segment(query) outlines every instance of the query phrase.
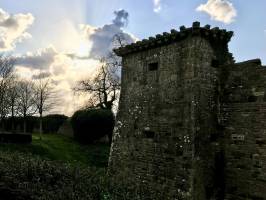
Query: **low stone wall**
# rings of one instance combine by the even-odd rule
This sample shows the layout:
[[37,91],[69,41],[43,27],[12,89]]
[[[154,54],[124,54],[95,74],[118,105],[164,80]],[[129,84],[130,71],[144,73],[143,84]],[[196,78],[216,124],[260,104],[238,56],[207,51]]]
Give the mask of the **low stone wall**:
[[16,133],[4,132],[0,132],[0,143],[13,143],[24,144],[28,144],[32,142],[32,135],[30,134]]
[[29,195],[25,194],[25,192],[21,190],[19,190],[11,189],[11,188],[6,186],[5,183],[0,183],[0,195],[1,193],[0,199],[9,200],[15,200],[13,199],[20,200],[32,200],[32,199]]

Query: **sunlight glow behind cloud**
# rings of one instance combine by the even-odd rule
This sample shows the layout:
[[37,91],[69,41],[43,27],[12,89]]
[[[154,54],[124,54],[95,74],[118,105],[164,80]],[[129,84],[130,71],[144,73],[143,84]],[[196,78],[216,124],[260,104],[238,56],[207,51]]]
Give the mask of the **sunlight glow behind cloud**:
[[87,96],[74,96],[72,89],[75,85],[80,79],[88,78],[97,68],[100,64],[98,60],[91,59],[81,60],[74,58],[72,58],[65,54],[57,51],[53,46],[46,47],[48,48],[38,50],[36,53],[28,53],[22,56],[17,56],[17,61],[16,70],[18,74],[24,78],[29,79],[38,79],[39,75],[41,74],[48,78],[52,80],[54,90],[60,98],[60,104],[56,106],[55,111],[58,113],[62,113],[71,116],[75,110],[83,106],[83,104],[88,100]]
[[40,49],[35,52],[29,52],[23,55],[16,55],[16,66],[18,73],[27,78],[38,79],[40,75],[51,78],[54,84],[53,86],[61,98],[61,103],[57,107],[57,112],[66,114],[70,116],[77,109],[83,106],[89,96],[74,96],[72,89],[80,79],[86,79],[94,73],[100,65],[100,58],[107,56],[107,53],[113,49],[113,37],[117,34],[122,34],[125,40],[129,43],[133,42],[137,39],[133,35],[123,31],[123,27],[127,26],[129,14],[124,10],[119,10],[114,12],[115,16],[111,23],[103,25],[102,27],[94,27],[88,24],[73,24],[69,21],[65,20],[63,23],[64,27],[58,26],[58,30],[64,28],[66,31],[59,39],[56,44],[53,43],[45,48]]

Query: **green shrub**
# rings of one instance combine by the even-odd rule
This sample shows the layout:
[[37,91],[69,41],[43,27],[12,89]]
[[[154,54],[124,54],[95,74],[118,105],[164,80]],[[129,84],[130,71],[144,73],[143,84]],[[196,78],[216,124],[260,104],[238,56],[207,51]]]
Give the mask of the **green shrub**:
[[74,114],[71,119],[71,123],[73,128],[74,136],[74,138],[83,143],[91,143],[101,138],[106,135],[108,135],[109,139],[110,140],[114,126],[114,122],[115,122],[113,113],[109,110],[99,109],[90,109],[86,110],[80,110],[74,113]]

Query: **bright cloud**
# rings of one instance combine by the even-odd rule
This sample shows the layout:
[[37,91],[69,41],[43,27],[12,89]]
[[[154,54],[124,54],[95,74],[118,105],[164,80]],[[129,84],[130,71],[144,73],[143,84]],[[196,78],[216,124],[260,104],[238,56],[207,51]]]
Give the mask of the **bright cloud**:
[[113,44],[114,36],[116,35],[120,35],[126,43],[131,43],[136,41],[136,38],[132,35],[123,31],[123,29],[127,24],[129,15],[127,11],[123,10],[119,10],[114,12],[115,16],[111,24],[107,24],[102,27],[93,27],[89,25],[81,25],[81,28],[83,32],[87,38],[91,43],[90,52],[90,57],[93,58],[98,59],[104,57],[114,48]]
[[56,48],[51,45],[49,47],[39,50],[35,53],[30,52],[22,56],[16,56],[16,72],[24,78],[29,79],[49,78],[52,80],[54,91],[57,95],[59,99],[60,104],[57,105],[53,112],[62,113],[71,116],[75,110],[83,106],[86,102],[88,98],[87,96],[74,96],[72,89],[80,79],[86,78],[92,74],[97,68],[100,64],[99,60],[89,59],[89,58],[80,60],[80,59],[70,57],[63,53],[57,51]]
[[226,24],[228,24],[232,23],[237,15],[237,12],[233,5],[230,1],[226,0],[208,0],[206,4],[202,4],[197,7],[196,10],[200,12],[204,12],[210,15],[211,19],[222,22]]
[[161,0],[153,0],[154,10],[153,8],[154,12],[156,12],[157,13],[161,11]]
[[107,56],[108,52],[110,52],[114,46],[113,41],[114,36],[118,34],[122,36],[126,43],[130,43],[136,41],[136,38],[132,35],[123,31],[123,27],[127,26],[129,14],[124,10],[114,11],[115,16],[111,24],[107,24],[101,27],[94,27],[87,24],[83,24],[79,26],[79,30],[68,32],[63,36],[71,38],[74,36],[75,40],[67,40],[69,44],[64,48],[51,45],[46,48],[41,49],[35,52],[29,52],[23,55],[16,55],[16,69],[19,74],[26,78],[36,79],[49,77],[52,80],[54,89],[60,98],[60,105],[57,105],[56,112],[66,114],[70,116],[76,110],[83,106],[88,101],[88,96],[81,95],[83,96],[74,95],[72,88],[74,88],[79,80],[86,79],[94,73],[100,65],[100,58]]
[[0,7],[0,51],[9,51],[14,49],[16,45],[16,43],[20,42],[27,38],[30,38],[31,36],[27,31],[28,28],[33,24],[34,20],[34,19],[33,15],[29,13],[25,14],[15,14],[13,15],[8,13],[2,9]]

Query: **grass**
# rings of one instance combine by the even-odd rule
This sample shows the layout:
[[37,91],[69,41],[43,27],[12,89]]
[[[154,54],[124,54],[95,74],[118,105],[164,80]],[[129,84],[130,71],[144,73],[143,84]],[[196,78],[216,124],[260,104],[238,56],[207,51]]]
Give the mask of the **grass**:
[[0,144],[0,151],[13,153],[19,152],[21,153],[32,154],[32,156],[40,157],[44,159],[60,161],[71,164],[77,166],[77,165],[86,166],[94,166],[98,168],[102,168],[107,166],[108,159],[109,153],[109,145],[105,144],[100,144],[82,145],[78,143],[71,138],[62,135],[54,134],[44,134],[41,141],[38,134],[33,134],[32,139],[32,144]]
[[44,134],[42,141],[37,134],[33,134],[33,139],[32,144],[25,145],[13,144],[0,144],[0,199],[11,200],[17,199],[26,200],[103,200],[126,199],[135,200],[146,199],[148,192],[143,187],[134,188],[132,184],[126,185],[121,178],[121,183],[110,184],[109,176],[106,173],[106,169],[109,152],[109,145],[103,144],[81,145],[72,139],[65,136],[54,134]]
[[108,189],[107,181],[104,168],[89,167],[79,167],[56,161],[49,161],[45,160],[40,157],[34,157],[30,154],[14,152],[6,152],[0,151],[0,199],[3,200],[75,200],[105,200],[104,195],[109,194]]

